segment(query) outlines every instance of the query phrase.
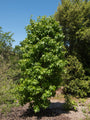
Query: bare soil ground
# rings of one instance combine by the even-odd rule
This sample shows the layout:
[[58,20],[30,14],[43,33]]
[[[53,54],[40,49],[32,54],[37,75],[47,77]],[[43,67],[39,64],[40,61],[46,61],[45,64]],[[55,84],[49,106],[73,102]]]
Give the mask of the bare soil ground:
[[32,111],[34,110],[28,109],[29,104],[24,105],[23,107],[21,106],[12,108],[10,112],[8,113],[7,114],[7,115],[0,113],[0,120],[90,120],[90,98],[87,98],[84,102],[80,101],[78,102],[77,111],[67,111],[65,110],[63,104],[64,106],[65,101],[62,95],[61,97],[57,99],[57,95],[55,98],[51,98],[51,103],[48,109],[44,110],[42,110],[38,113],[36,114]]
[[79,103],[77,108],[78,108],[76,112],[74,111],[65,111],[64,107],[63,109],[64,102],[63,100],[51,99],[51,104],[48,109],[44,110],[42,110],[38,113],[36,114],[32,111],[34,110],[28,109],[29,104],[27,104],[22,107],[23,106],[12,108],[11,112],[9,112],[5,117],[5,114],[0,114],[0,120],[90,120],[90,109],[88,112],[87,104],[90,103],[90,98],[88,98],[86,102],[82,105],[83,104]]
[[70,120],[70,118],[69,117],[64,115],[65,114],[67,113],[62,109],[62,107],[63,103],[57,102],[55,102],[51,103],[51,104],[49,108],[45,110],[42,110],[38,113],[36,114],[32,111],[34,110],[28,109],[29,104],[24,105],[26,106],[21,107],[21,106],[17,108],[13,108],[10,113],[6,114],[8,115],[6,116],[2,114],[0,116],[0,120]]

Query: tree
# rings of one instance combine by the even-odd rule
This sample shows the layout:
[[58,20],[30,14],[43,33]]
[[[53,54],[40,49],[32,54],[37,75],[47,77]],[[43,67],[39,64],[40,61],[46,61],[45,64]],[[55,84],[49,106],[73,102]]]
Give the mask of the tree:
[[[74,55],[77,56],[78,59],[83,63],[84,67],[89,68],[90,68],[90,1],[85,2],[87,1],[75,0],[62,0],[62,4],[59,4],[58,9],[57,7],[57,12],[55,14],[55,19],[60,22],[61,27],[62,25],[63,32],[65,36],[64,41],[64,43],[68,51],[69,56],[70,55]],[[88,74],[90,74],[89,72]]]
[[14,40],[12,38],[13,33],[12,35],[11,32],[3,32],[1,26],[0,28],[0,55],[6,59],[8,59],[9,56],[12,50],[12,42],[14,42]]
[[36,112],[40,111],[40,108],[47,108],[50,102],[48,98],[55,95],[55,91],[60,84],[61,80],[61,73],[65,64],[64,56],[65,54],[65,49],[63,44],[63,40],[64,36],[58,22],[57,22],[51,17],[47,17],[43,16],[45,17],[39,17],[36,22],[35,20],[30,19],[30,26],[29,24],[26,28],[27,34],[27,38],[21,43],[22,59],[20,60],[21,72],[22,78],[20,79],[20,83],[18,86],[19,100],[22,105],[28,102],[29,102],[31,107],[33,107],[34,111]]

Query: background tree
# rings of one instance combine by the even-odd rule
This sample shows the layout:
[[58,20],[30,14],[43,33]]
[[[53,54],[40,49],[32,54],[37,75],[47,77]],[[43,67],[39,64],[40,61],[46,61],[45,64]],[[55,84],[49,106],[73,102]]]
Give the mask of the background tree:
[[11,110],[12,107],[16,106],[16,103],[14,101],[16,100],[15,97],[16,94],[13,94],[16,92],[14,92],[16,85],[17,84],[15,84],[20,77],[20,71],[18,63],[19,58],[15,53],[14,55],[12,44],[14,40],[13,41],[12,35],[14,35],[9,32],[3,32],[1,26],[0,28],[0,113],[6,113]]
[[14,40],[12,38],[13,33],[12,35],[11,32],[3,32],[1,26],[0,28],[0,55],[6,59],[8,59],[10,55],[10,54],[12,51],[12,42],[14,42]]
[[55,91],[58,86],[59,84],[60,86],[61,78],[61,73],[65,64],[64,55],[65,54],[63,42],[64,35],[63,35],[61,27],[60,27],[58,22],[57,22],[51,17],[39,17],[36,23],[34,20],[30,19],[30,26],[29,24],[26,28],[27,33],[27,37],[21,44],[22,58],[20,61],[21,68],[21,72],[22,78],[20,79],[20,83],[18,87],[19,96],[19,100],[22,105],[28,102],[30,102],[30,106],[32,106],[35,112],[37,112],[41,109],[39,108],[47,108],[50,102],[48,98],[55,95]]
[[22,55],[22,53],[20,49],[21,46],[20,45],[16,45],[15,48],[13,48],[14,55],[18,56],[20,58]]
[[79,1],[75,0],[74,1],[72,0],[62,0],[62,4],[59,4],[58,9],[57,7],[57,12],[55,14],[55,19],[60,22],[61,27],[62,25],[63,32],[65,36],[64,41],[64,43],[68,51],[69,56],[70,55],[74,55],[78,57],[77,58],[83,63],[85,69],[86,68],[87,68],[86,73],[90,75],[90,68],[89,70],[90,66],[90,1],[85,1],[77,0]]

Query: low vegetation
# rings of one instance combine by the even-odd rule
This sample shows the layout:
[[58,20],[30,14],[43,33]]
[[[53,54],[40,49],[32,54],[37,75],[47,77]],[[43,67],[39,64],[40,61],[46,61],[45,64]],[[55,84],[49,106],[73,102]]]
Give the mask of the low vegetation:
[[1,64],[0,69],[0,112],[5,113],[9,111],[10,111],[13,106],[16,106],[15,90],[16,84],[17,79],[19,79],[19,75],[20,71],[18,68],[18,64],[16,63],[13,64],[11,61],[6,62],[5,59],[1,58],[0,61],[0,66]]

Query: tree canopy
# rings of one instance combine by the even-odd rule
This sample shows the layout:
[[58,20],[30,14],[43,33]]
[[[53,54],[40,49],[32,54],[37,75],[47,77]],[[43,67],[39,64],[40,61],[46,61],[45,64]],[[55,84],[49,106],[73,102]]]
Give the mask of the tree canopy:
[[62,4],[59,4],[58,9],[57,7],[57,12],[55,14],[55,19],[60,22],[61,27],[62,25],[63,32],[65,36],[64,41],[64,43],[68,51],[68,54],[71,55],[76,55],[81,62],[83,63],[84,67],[90,67],[90,1],[72,0],[62,0]]

